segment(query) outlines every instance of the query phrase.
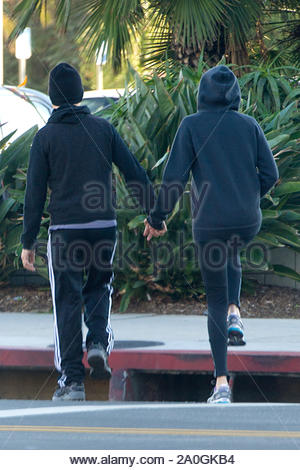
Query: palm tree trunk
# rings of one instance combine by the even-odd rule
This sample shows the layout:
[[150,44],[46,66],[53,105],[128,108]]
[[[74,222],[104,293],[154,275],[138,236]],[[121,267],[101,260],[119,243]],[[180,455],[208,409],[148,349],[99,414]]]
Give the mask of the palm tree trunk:
[[197,45],[195,46],[186,47],[179,43],[176,44],[174,43],[173,49],[175,52],[177,59],[181,64],[192,67],[193,68],[197,68],[200,55],[201,51],[201,45],[197,41]]
[[181,64],[187,65],[193,68],[198,68],[199,58],[202,50],[204,47],[204,60],[211,66],[216,65],[221,59],[225,53],[225,41],[224,28],[220,24],[219,33],[217,39],[213,41],[206,41],[203,45],[196,39],[193,41],[191,38],[190,43],[195,45],[183,45],[183,41],[179,39],[174,37],[173,43],[173,47],[172,47],[175,52],[176,57]]
[[263,59],[265,59],[267,55],[267,49],[264,42],[263,36],[262,27],[260,19],[259,18],[256,24],[256,37],[260,48],[260,52]]

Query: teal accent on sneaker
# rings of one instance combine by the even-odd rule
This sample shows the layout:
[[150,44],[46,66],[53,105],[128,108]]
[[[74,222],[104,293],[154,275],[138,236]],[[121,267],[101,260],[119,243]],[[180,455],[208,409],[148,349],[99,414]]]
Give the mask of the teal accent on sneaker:
[[238,327],[237,327],[232,326],[228,328],[228,334],[232,333],[236,333],[241,335],[242,337],[243,335],[244,334],[242,329]]
[[244,327],[241,319],[238,315],[234,314],[229,315],[229,316],[227,320],[228,336],[228,344],[232,346],[242,346],[246,344],[245,338],[244,335]]
[[207,403],[212,404],[230,404],[231,402],[231,391],[229,386],[221,386],[218,388],[214,388],[213,394],[208,398]]

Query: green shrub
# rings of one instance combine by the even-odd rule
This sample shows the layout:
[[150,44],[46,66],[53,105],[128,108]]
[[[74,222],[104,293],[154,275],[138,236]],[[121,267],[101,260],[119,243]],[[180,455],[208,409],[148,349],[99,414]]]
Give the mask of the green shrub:
[[[23,226],[23,209],[26,180],[26,173],[28,165],[29,153],[33,138],[37,131],[37,126],[34,126],[11,143],[8,143],[9,139],[13,136],[14,132],[0,142],[0,147],[1,151],[0,158],[0,280],[7,280],[10,273],[17,269],[20,265],[20,259],[21,249],[20,238]],[[39,237],[46,237],[46,227],[49,217],[45,216],[43,219]]]
[[[269,108],[258,101],[258,95],[248,74],[240,79],[242,90],[242,111],[254,116],[262,127],[271,146],[278,164],[280,175],[280,184],[262,199],[263,220],[262,229],[254,241],[263,243],[270,249],[287,246],[296,251],[300,250],[299,230],[300,224],[300,122],[297,98],[300,94],[300,90],[292,78],[284,95],[280,97],[280,109],[276,110],[277,102],[271,95],[282,80],[286,80],[276,72],[276,76],[266,75],[273,86],[265,91],[269,96],[267,100]],[[196,73],[184,68],[176,78],[167,72],[165,76],[143,79],[135,72],[133,92],[127,92],[125,96],[111,111],[110,117],[124,139],[147,171],[153,183],[158,187],[161,180],[163,167],[179,124],[186,115],[196,112],[198,84],[202,74],[206,67],[202,61]],[[177,295],[196,295],[203,292],[199,270],[195,268],[192,252],[186,254],[184,261],[184,269],[178,269],[178,264],[168,269],[155,269],[151,249],[146,243],[142,235],[143,217],[122,209],[122,195],[127,194],[123,179],[118,177],[121,208],[118,213],[122,216],[121,226],[127,243],[136,243],[136,267],[128,267],[119,273],[119,287],[125,286],[122,307],[126,308],[131,296],[135,295],[139,296],[157,289]],[[182,206],[178,204],[168,224],[168,231],[162,240],[174,245],[173,257],[178,257],[179,248],[176,237],[179,232],[183,234],[185,246],[192,242],[190,207],[188,187],[183,196]],[[252,261],[257,267],[247,267],[248,271],[263,270],[300,281],[300,274],[283,266],[267,264],[259,267],[262,253],[254,254]],[[245,257],[242,257],[245,268]]]
[[[300,129],[299,102],[300,90],[292,69],[290,78],[284,77],[277,71],[269,70],[265,78],[269,84],[259,82],[265,71],[257,70],[243,75],[240,80],[242,92],[242,112],[253,115],[261,125],[272,148],[279,168],[280,183],[262,199],[263,221],[262,228],[256,239],[270,249],[287,246],[300,253],[299,231],[300,227]],[[125,311],[132,296],[144,297],[158,291],[177,297],[184,296],[196,296],[204,292],[199,269],[195,266],[192,245],[191,220],[188,187],[168,222],[168,231],[164,238],[147,243],[142,234],[144,215],[138,210],[128,208],[128,192],[122,177],[115,167],[118,223],[121,234],[116,254],[116,287],[122,295],[121,308]],[[196,111],[198,83],[207,65],[201,61],[196,72],[186,68],[176,75],[167,69],[165,75],[143,78],[133,71],[134,82],[129,92],[107,111],[107,116],[113,123],[147,172],[154,185],[159,187],[165,162],[179,124],[185,116]],[[23,203],[29,146],[35,132],[34,127],[5,148],[5,141],[1,143],[0,177],[2,182],[0,205],[0,242],[1,246],[0,265],[2,278],[17,266],[21,248],[19,238],[21,231]],[[257,268],[300,281],[300,274],[283,266],[267,264]],[[157,246],[166,241],[171,245],[174,264],[162,270],[159,265],[168,261],[169,254],[162,248],[156,253]],[[39,237],[46,239],[49,216],[45,210]],[[124,260],[124,252],[134,246],[130,251],[130,262]],[[253,263],[260,263],[261,253],[254,253]],[[182,267],[180,251],[184,248],[184,256]],[[45,267],[38,271],[46,275]],[[244,267],[249,270],[243,257]],[[280,90],[278,99],[276,89]],[[154,261],[155,253],[158,263]],[[3,199],[4,191],[7,196]]]

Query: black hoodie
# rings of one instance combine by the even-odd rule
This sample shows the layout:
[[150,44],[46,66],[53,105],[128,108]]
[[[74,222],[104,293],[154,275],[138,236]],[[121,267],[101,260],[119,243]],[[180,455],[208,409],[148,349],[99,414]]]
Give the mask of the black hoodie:
[[132,189],[139,202],[148,214],[154,203],[154,192],[146,173],[129,150],[113,126],[104,119],[93,116],[86,106],[75,106],[66,104],[54,110],[47,123],[36,135],[31,148],[24,207],[24,227],[21,239],[24,248],[29,249],[33,246],[40,227],[41,218],[45,203],[48,185],[51,191],[49,209],[52,225],[85,223],[97,220],[110,220],[115,218],[115,212],[112,194],[112,162],[116,165],[124,175],[127,183]]
[[240,102],[240,89],[237,79],[227,66],[215,66],[203,75],[200,82],[198,96],[198,112],[183,119],[175,137],[168,161],[164,172],[162,184],[157,202],[148,220],[154,228],[162,229],[162,222],[173,209],[187,182],[191,171],[193,177],[191,195],[194,238],[198,241],[206,241],[225,232],[233,232],[236,228],[256,234],[259,230],[261,222],[260,198],[264,196],[278,179],[278,170],[272,153],[261,128],[254,118],[237,112]]

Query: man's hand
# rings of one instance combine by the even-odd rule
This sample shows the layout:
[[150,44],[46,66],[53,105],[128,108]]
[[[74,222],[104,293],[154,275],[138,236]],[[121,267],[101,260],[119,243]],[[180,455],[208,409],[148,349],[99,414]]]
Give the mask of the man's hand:
[[35,256],[35,251],[33,250],[23,249],[21,255],[21,257],[23,265],[24,268],[30,271],[36,271],[35,266],[34,268]]
[[156,237],[163,236],[167,231],[167,227],[165,222],[163,222],[163,229],[161,230],[157,230],[152,227],[148,222],[146,218],[144,221],[145,227],[144,234],[143,232],[144,237],[148,237],[147,238],[148,243],[150,241],[152,237]]

